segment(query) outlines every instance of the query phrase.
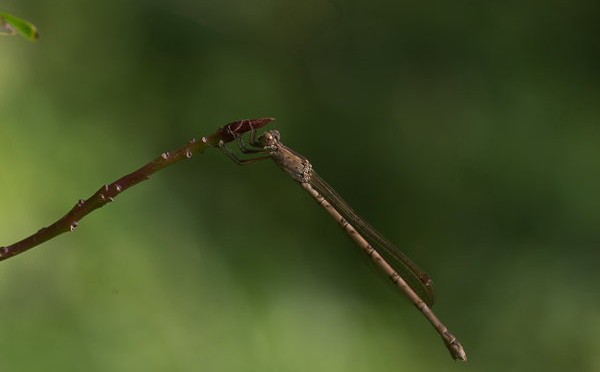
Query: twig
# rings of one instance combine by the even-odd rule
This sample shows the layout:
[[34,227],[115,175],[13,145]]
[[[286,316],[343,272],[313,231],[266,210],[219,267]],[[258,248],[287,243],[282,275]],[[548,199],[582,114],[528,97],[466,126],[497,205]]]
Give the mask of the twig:
[[0,261],[4,260],[26,251],[51,239],[63,233],[73,231],[78,225],[81,219],[95,210],[114,200],[118,195],[135,185],[150,178],[156,172],[183,159],[190,158],[196,153],[202,153],[209,147],[216,147],[236,139],[238,135],[261,127],[271,122],[274,118],[262,118],[258,119],[248,119],[236,121],[219,128],[216,132],[197,141],[193,139],[177,150],[163,153],[157,158],[138,169],[120,178],[112,183],[104,185],[86,200],[80,199],[70,211],[57,221],[46,227],[42,228],[30,236],[10,245],[0,247]]

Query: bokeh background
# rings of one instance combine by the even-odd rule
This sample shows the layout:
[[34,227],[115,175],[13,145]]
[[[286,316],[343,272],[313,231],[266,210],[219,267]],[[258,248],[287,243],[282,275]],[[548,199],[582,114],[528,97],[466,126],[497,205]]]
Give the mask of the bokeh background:
[[55,1],[9,0],[1,8],[36,23],[42,38],[34,44],[17,37],[0,37],[0,244],[10,244],[53,222],[82,198],[167,151],[239,118],[273,116],[285,142],[310,158],[318,171],[366,218],[432,275],[438,292],[435,311],[464,344],[470,358],[466,366],[453,362],[432,327],[379,273],[309,196],[269,161],[239,168],[215,150],[165,169],[83,220],[75,231],[0,264],[0,370],[14,372],[43,371],[600,371],[600,229],[600,67],[598,6],[591,2],[412,2],[332,0],[120,1]]

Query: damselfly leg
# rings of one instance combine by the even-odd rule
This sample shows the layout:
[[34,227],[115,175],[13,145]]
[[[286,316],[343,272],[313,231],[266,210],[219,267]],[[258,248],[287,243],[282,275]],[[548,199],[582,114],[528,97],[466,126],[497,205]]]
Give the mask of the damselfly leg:
[[[243,138],[246,132],[238,133],[234,131],[230,131],[231,136],[236,140],[241,153],[246,154],[265,154],[269,151],[263,148],[261,148],[256,136],[257,130],[250,126],[250,147],[247,146]],[[225,153],[225,155],[235,163],[239,165],[244,165],[253,163],[260,160],[271,159],[270,155],[263,155],[245,159],[241,159],[221,140],[217,146]]]

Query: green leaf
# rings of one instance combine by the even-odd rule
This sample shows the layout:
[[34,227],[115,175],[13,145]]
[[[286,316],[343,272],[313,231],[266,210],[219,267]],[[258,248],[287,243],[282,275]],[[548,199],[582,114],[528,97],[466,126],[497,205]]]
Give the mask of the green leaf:
[[27,21],[21,19],[10,14],[4,12],[0,12],[0,34],[14,34],[19,33],[23,36],[31,41],[35,41],[39,38],[39,34],[37,28],[32,24]]

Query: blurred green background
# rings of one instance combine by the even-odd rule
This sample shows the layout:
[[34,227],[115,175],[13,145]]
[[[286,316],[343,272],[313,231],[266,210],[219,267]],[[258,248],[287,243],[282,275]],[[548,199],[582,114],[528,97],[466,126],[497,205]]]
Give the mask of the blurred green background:
[[222,1],[51,1],[14,0],[2,2],[2,9],[37,24],[42,38],[35,45],[17,37],[0,37],[0,244],[9,244],[58,219],[79,200],[157,156],[236,119],[274,115],[285,142],[311,159],[319,173],[374,225],[431,274],[439,293],[434,310],[464,344],[470,361],[465,365],[454,363],[432,327],[378,272],[309,196],[269,161],[239,168],[217,151],[210,151],[162,171],[83,220],[77,230],[0,264],[0,367],[2,371],[551,371],[600,371],[600,253],[600,90],[597,4],[580,2],[447,2],[226,0]]

